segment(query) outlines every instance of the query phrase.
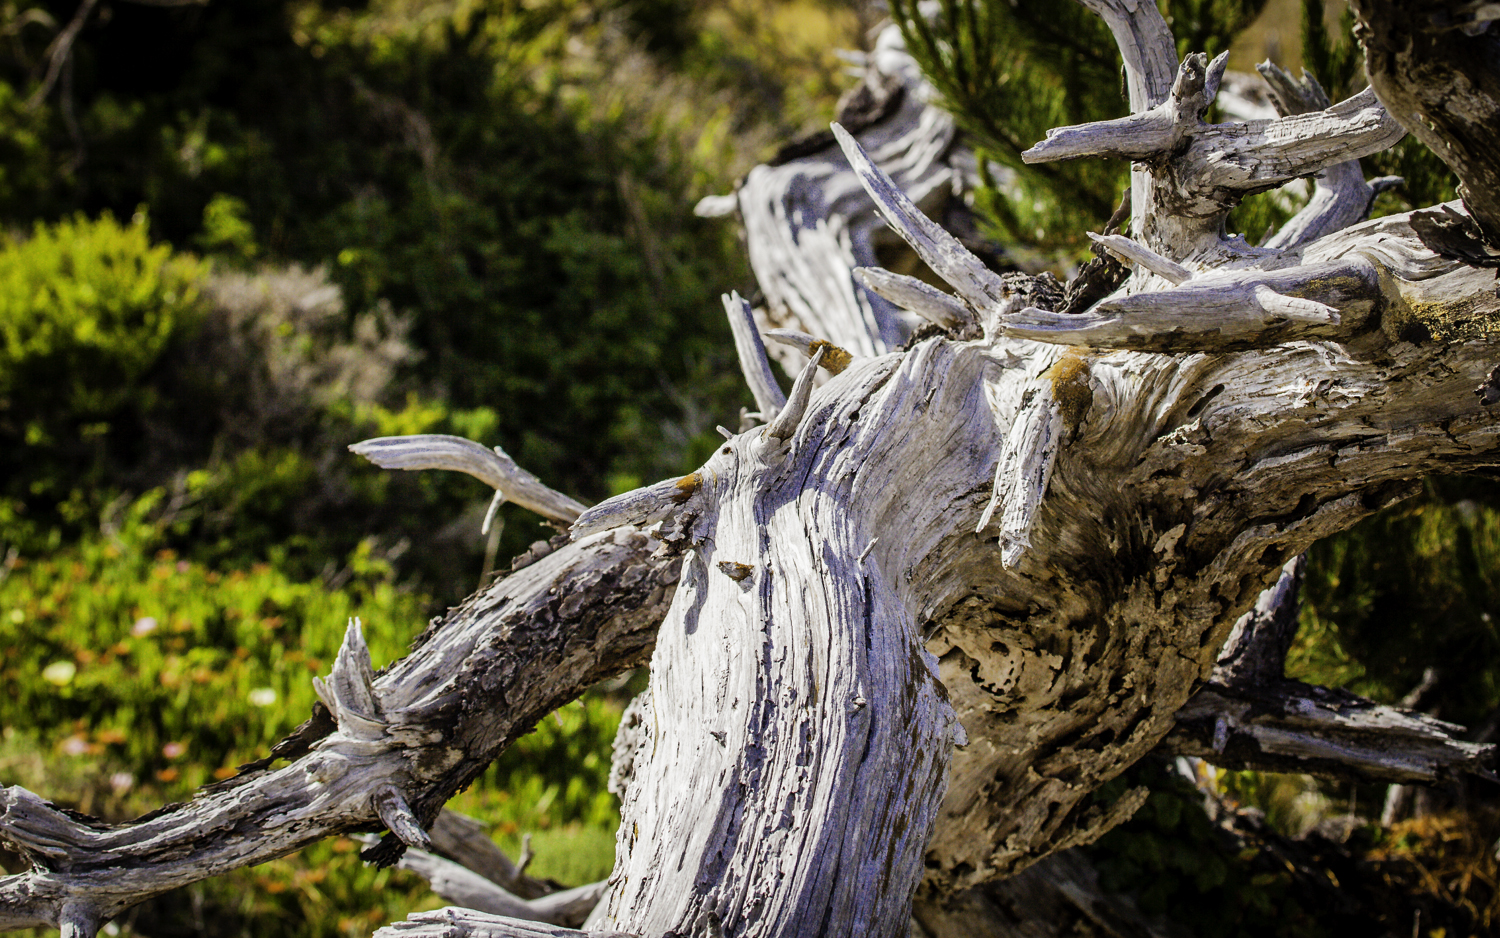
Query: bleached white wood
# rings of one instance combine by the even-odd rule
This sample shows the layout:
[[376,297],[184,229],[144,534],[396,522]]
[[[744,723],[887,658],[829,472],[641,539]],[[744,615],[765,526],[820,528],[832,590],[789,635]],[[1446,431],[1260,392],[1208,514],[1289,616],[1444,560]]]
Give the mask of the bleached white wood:
[[371,798],[373,806],[379,819],[397,839],[408,847],[423,850],[431,850],[431,843],[425,830],[399,788],[391,784],[385,784],[377,788]]
[[1182,61],[1170,93],[1165,100],[1151,108],[1117,119],[1049,130],[1045,139],[1022,153],[1021,158],[1028,163],[1052,162],[1094,156],[1104,156],[1136,160],[1156,160],[1172,154],[1200,127],[1202,116],[1216,95],[1229,56],[1225,51],[1210,62],[1202,53],[1191,54]]
[[1295,339],[1346,336],[1367,322],[1380,296],[1377,268],[1368,260],[1354,259],[1268,271],[1251,268],[1235,272],[1206,274],[1169,289],[1117,295],[1100,302],[1084,314],[1072,315],[1028,307],[997,319],[1004,334],[1036,340],[1100,348],[1129,348],[1181,351],[1219,349],[1282,343]]
[[827,346],[816,349],[798,376],[788,397],[787,403],[777,417],[765,426],[763,436],[768,442],[777,443],[788,441],[796,431],[806,412],[819,366],[828,354]]
[[927,217],[892,178],[878,167],[857,140],[836,123],[832,127],[834,135],[882,218],[906,241],[937,275],[950,284],[966,304],[977,312],[997,306],[1006,296],[1003,282],[954,237]]
[[1175,285],[1179,285],[1192,277],[1192,271],[1121,235],[1101,235],[1094,232],[1086,232],[1091,241],[1104,247],[1124,262],[1130,264],[1137,264]]
[[[1358,159],[1332,165],[1314,175],[1314,191],[1307,204],[1262,246],[1270,249],[1283,250],[1311,242],[1362,221],[1368,216],[1375,197],[1382,190],[1400,182],[1399,177],[1384,177],[1367,183]],[[1258,65],[1257,69],[1269,87],[1276,109],[1282,117],[1327,109],[1331,103],[1317,79],[1304,70],[1299,80],[1268,60]]]
[[1178,68],[1175,41],[1165,20],[1154,5],[1140,0],[1080,0],[1082,5],[1099,15],[1110,29],[1123,59],[1130,111],[1139,113],[1154,107],[1166,99]]
[[[926,381],[954,364],[946,347],[932,347],[927,355],[859,362],[815,393],[786,450],[766,448],[759,434],[744,434],[727,444],[700,470],[713,489],[692,529],[687,578],[659,635],[650,694],[631,753],[616,864],[605,899],[587,926],[642,934],[703,933],[709,912],[720,918],[726,935],[798,935],[837,934],[903,935],[911,896],[922,874],[921,851],[941,800],[943,771],[957,734],[905,598],[906,569],[947,526],[941,494],[930,502],[900,498],[907,480],[933,470],[946,454],[929,451],[918,465],[887,427],[902,424],[928,405],[947,414],[955,401],[928,399]],[[857,565],[883,515],[902,520],[903,537],[877,543]],[[980,360],[958,367],[973,376]]]
[[979,520],[975,533],[983,534],[997,510],[1001,513],[999,542],[1002,566],[1014,568],[1030,544],[1030,536],[1037,512],[1045,495],[1066,427],[1066,419],[1050,374],[1044,374],[1022,392],[1019,411],[1006,436],[997,463],[992,495]]
[[908,310],[937,325],[961,333],[978,332],[979,322],[973,311],[957,299],[918,279],[877,268],[862,267],[854,270],[855,278],[868,289],[899,307]]
[[699,472],[675,479],[670,479],[612,497],[583,512],[572,525],[570,532],[575,539],[626,526],[647,527],[674,514],[696,495],[703,484]]
[[429,912],[412,913],[406,920],[388,925],[376,931],[373,938],[633,938],[633,936],[612,932],[584,931],[467,909],[451,907]]
[[[776,165],[757,165],[741,182],[734,197],[745,232],[750,262],[765,298],[765,326],[790,328],[824,338],[859,356],[877,355],[898,347],[916,323],[884,298],[862,287],[850,271],[876,265],[876,244],[888,236],[884,224],[831,138],[820,149]],[[932,208],[948,201],[969,155],[956,146],[952,116],[933,104],[935,93],[907,53],[899,28],[892,23],[881,30],[867,59],[866,82],[889,107],[889,116],[861,128],[858,135],[874,158],[916,202]],[[782,361],[790,374],[800,368],[800,361],[791,355]]]
[[749,303],[736,292],[723,296],[723,302],[731,327],[742,371],[763,420],[770,421],[785,404],[785,397],[773,374]]
[[603,883],[595,883],[545,894],[529,900],[520,898],[496,883],[456,862],[420,849],[409,849],[396,865],[424,877],[439,897],[460,907],[496,915],[570,927],[581,925],[596,904],[603,890]]
[[383,468],[413,470],[436,469],[464,472],[492,486],[505,499],[555,521],[570,523],[585,509],[581,503],[544,485],[532,474],[521,468],[500,448],[487,449],[478,443],[456,436],[427,434],[407,436],[375,438],[351,445],[349,449]]

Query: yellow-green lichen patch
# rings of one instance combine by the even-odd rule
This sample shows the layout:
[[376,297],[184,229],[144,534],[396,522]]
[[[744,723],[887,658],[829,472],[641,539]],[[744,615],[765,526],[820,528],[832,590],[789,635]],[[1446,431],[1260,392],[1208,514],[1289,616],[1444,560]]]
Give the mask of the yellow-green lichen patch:
[[671,498],[676,504],[681,504],[687,501],[702,486],[702,478],[701,473],[695,472],[679,479],[675,484],[675,491]]
[[1383,312],[1382,329],[1390,338],[1420,344],[1430,341],[1446,343],[1465,342],[1500,333],[1500,296],[1496,295],[1496,280],[1492,271],[1476,268],[1463,268],[1428,281],[1398,282],[1400,301],[1389,304]]
[[1043,377],[1051,382],[1053,395],[1071,432],[1076,432],[1087,414],[1092,402],[1089,361],[1080,353],[1070,349],[1048,369]]
[[836,375],[842,372],[852,363],[853,357],[849,352],[825,340],[818,339],[813,341],[808,350],[809,354],[815,355],[820,348],[825,352],[820,365],[831,374]]

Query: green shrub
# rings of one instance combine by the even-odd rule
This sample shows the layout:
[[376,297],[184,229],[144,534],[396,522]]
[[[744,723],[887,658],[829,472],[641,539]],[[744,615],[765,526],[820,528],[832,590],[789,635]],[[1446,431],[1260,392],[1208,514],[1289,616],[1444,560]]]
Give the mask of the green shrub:
[[53,225],[37,224],[29,238],[11,238],[0,246],[0,479],[0,525],[10,530],[26,521],[26,514],[63,500],[79,482],[98,482],[141,447],[142,424],[163,402],[151,378],[170,349],[194,328],[201,317],[198,283],[204,269],[199,261],[150,242],[143,213],[124,226],[107,213],[92,221],[80,215]]
[[1450,478],[1429,480],[1420,496],[1379,514],[1347,532],[1317,544],[1309,553],[1309,570],[1299,631],[1288,660],[1289,673],[1311,682],[1345,686],[1386,703],[1396,703],[1420,683],[1427,667],[1440,668],[1441,680],[1421,705],[1445,719],[1475,728],[1492,717],[1500,701],[1500,525],[1500,496],[1491,480]]
[[350,575],[342,591],[328,591],[318,582],[296,582],[267,564],[223,573],[183,559],[161,545],[161,531],[146,521],[164,493],[156,490],[126,508],[115,530],[39,560],[20,559],[0,586],[0,723],[37,733],[48,747],[75,757],[107,757],[139,780],[156,780],[175,796],[259,756],[307,715],[315,699],[310,677],[327,673],[351,617],[360,617],[377,667],[400,655],[408,638],[424,621],[422,599],[396,588],[387,567],[362,546],[347,559]]
[[[310,678],[328,673],[350,617],[359,616],[377,667],[404,653],[406,642],[425,625],[425,598],[397,587],[390,568],[363,543],[345,559],[339,588],[293,578],[269,564],[220,569],[186,559],[169,549],[160,516],[170,492],[154,491],[118,510],[104,530],[41,558],[11,557],[0,582],[0,783],[24,785],[66,805],[116,822],[190,795],[198,785],[231,775],[237,765],[266,755],[271,744],[307,717],[315,697]],[[535,873],[575,884],[604,877],[611,866],[618,807],[606,788],[610,744],[621,713],[616,699],[593,693],[546,719],[451,805],[486,822],[514,856],[522,835],[537,832]],[[292,933],[308,936],[366,935],[380,924],[441,903],[411,874],[365,868],[356,858],[359,845],[341,837],[287,858],[190,887],[194,895],[171,894],[140,910],[137,925],[147,935],[170,931],[162,922],[192,922],[194,905],[223,926],[216,933]]]

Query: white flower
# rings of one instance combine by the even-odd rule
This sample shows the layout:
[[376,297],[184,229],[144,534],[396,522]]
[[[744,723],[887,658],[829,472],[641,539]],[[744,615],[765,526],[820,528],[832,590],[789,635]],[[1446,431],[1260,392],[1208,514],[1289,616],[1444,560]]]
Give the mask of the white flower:
[[41,673],[43,679],[59,687],[65,686],[71,682],[77,673],[77,667],[72,661],[64,660],[59,660],[48,665]]

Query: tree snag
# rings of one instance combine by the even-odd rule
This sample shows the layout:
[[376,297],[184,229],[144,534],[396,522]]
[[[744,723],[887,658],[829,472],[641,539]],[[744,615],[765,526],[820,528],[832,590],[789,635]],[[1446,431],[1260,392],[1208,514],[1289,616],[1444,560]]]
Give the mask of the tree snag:
[[[140,898],[342,832],[390,830],[365,856],[384,864],[428,843],[442,803],[541,716],[652,652],[651,684],[616,744],[623,803],[616,866],[584,928],[591,934],[768,936],[905,934],[917,894],[920,920],[942,933],[945,900],[1095,838],[1134,811],[1142,791],[1106,804],[1094,792],[1162,742],[1210,760],[1415,782],[1490,767],[1494,753],[1454,740],[1454,727],[1281,679],[1288,586],[1260,597],[1308,545],[1409,494],[1423,474],[1500,466],[1500,425],[1477,394],[1500,347],[1493,275],[1429,247],[1410,214],[1364,222],[1371,186],[1349,178],[1353,159],[1394,143],[1404,132],[1369,91],[1331,106],[1282,82],[1282,117],[1204,124],[1224,62],[1177,55],[1167,25],[1151,2],[1082,0],[1109,22],[1125,60],[1130,116],[1055,132],[1028,153],[1033,160],[1110,156],[1135,162],[1129,228],[1098,240],[1131,271],[1119,289],[1075,313],[1054,281],[993,272],[916,204],[963,161],[889,29],[870,80],[892,99],[859,131],[751,173],[735,199],[703,210],[740,211],[770,308],[760,316],[794,331],[790,354],[812,353],[785,399],[773,381],[746,302],[725,300],[758,413],[698,470],[583,509],[477,445],[434,438],[360,444],[391,466],[464,470],[572,525],[573,541],[499,581],[419,637],[410,656],[374,675],[355,625],[310,721],[262,762],[193,800],[117,827],[66,813],[15,787],[0,795],[0,832],[34,868],[0,880],[0,928],[50,924],[83,936]],[[1244,195],[1327,172],[1319,206],[1260,248],[1222,234],[1225,215]],[[557,936],[577,930],[450,908],[388,927],[385,935]],[[870,267],[877,213],[953,292]],[[899,351],[897,323],[922,319],[932,333]],[[1088,873],[1059,860],[1049,872],[1086,891]],[[1472,81],[1492,81],[1492,59],[1463,66]],[[1479,205],[1444,210],[1486,228]]]

